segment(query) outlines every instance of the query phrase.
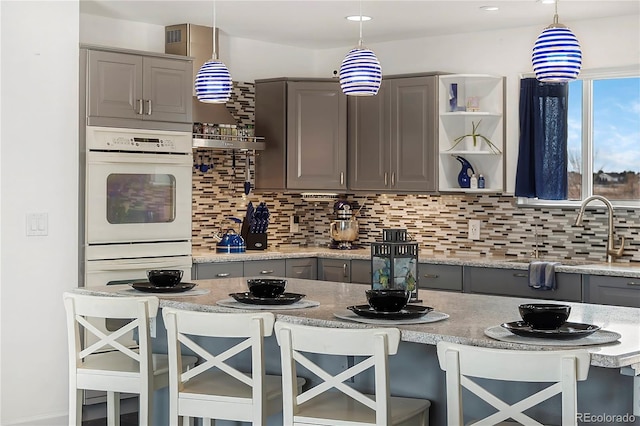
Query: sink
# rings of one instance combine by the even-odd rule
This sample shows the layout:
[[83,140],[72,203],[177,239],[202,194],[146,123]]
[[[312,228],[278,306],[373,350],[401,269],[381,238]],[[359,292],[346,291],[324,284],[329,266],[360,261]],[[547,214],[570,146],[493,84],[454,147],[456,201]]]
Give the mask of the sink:
[[593,261],[572,259],[550,259],[542,258],[544,259],[522,258],[512,259],[506,260],[507,263],[518,263],[527,264],[536,261],[554,262],[558,262],[562,265],[567,266],[576,266],[589,265],[594,268],[606,265],[606,263],[598,264],[594,263]]

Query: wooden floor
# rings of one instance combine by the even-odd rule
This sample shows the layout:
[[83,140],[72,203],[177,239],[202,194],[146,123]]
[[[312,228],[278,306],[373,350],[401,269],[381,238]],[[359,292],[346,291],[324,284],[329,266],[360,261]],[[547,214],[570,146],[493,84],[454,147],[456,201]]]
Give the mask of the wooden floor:
[[[120,426],[138,426],[138,413],[130,413],[128,414],[122,414],[121,419]],[[107,426],[107,421],[106,417],[101,419],[89,420],[82,422],[82,426]]]

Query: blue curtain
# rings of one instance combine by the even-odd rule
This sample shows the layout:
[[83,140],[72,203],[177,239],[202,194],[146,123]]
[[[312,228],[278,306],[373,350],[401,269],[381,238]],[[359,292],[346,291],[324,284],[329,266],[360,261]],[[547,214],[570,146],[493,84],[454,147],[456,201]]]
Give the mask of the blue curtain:
[[533,78],[521,79],[519,114],[520,126],[519,151],[516,176],[515,196],[552,200],[559,200],[566,199],[568,193],[567,170],[567,133],[568,83],[546,83],[540,82]]

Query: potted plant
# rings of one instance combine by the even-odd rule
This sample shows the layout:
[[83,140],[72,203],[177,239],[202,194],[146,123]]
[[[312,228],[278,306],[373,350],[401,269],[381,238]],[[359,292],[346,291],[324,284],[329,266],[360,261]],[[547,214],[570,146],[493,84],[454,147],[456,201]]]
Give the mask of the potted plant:
[[[486,137],[478,132],[478,129],[482,120],[480,120],[476,123],[472,121],[472,132],[459,137],[454,140],[454,144],[448,151],[452,150],[461,142],[467,137],[471,137],[473,142],[473,147],[477,147],[479,143],[483,140],[486,142],[490,149],[494,154],[500,154],[501,150]],[[478,138],[482,139],[479,141]]]

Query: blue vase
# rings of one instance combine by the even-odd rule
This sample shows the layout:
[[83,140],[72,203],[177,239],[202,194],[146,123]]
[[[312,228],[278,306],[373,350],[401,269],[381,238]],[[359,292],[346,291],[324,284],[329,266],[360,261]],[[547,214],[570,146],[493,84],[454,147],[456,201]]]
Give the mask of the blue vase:
[[473,168],[469,162],[464,158],[460,156],[455,156],[456,160],[460,162],[462,167],[458,175],[458,183],[461,188],[470,188],[470,178],[475,172]]

